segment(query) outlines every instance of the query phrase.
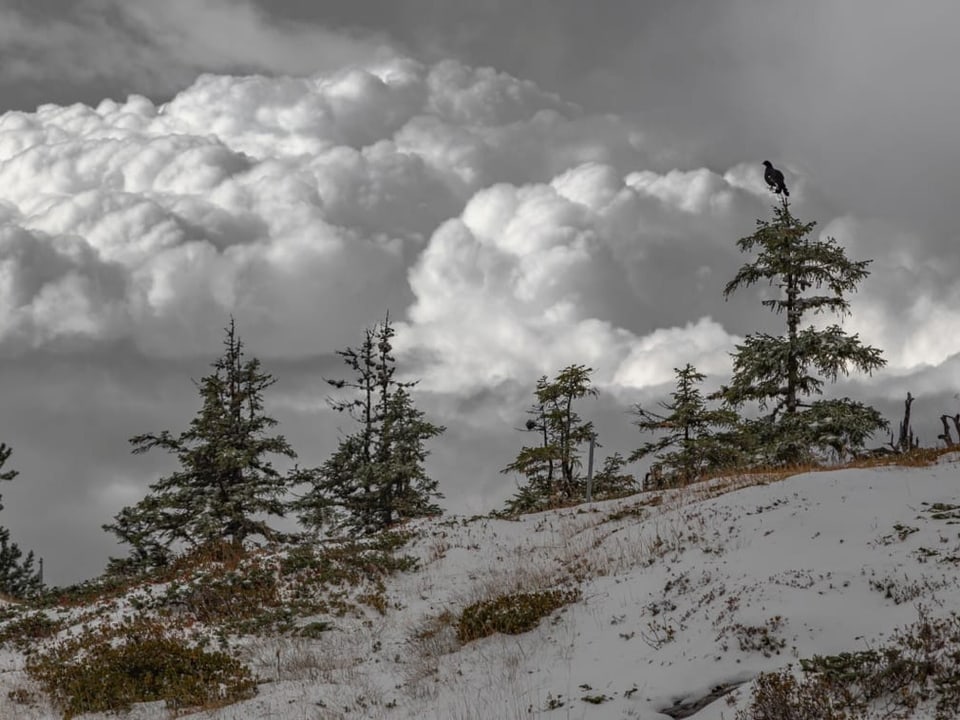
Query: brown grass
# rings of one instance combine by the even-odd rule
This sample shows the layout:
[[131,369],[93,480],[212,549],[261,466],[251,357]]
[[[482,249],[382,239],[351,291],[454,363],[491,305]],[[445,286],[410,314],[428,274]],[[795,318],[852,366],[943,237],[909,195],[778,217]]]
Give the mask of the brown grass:
[[823,465],[807,463],[776,467],[757,467],[734,470],[718,471],[704,476],[687,486],[688,489],[696,487],[703,500],[747,487],[781,481],[793,476],[806,473],[825,472],[847,469],[860,469],[880,467],[927,467],[935,464],[940,457],[953,452],[960,452],[960,447],[946,447],[944,448],[922,448],[906,453],[854,459],[838,465]]

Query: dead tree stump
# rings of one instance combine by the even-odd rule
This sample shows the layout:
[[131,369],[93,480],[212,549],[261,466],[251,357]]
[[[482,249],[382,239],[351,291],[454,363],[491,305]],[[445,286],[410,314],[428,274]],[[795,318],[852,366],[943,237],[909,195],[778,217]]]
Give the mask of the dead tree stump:
[[893,435],[891,435],[890,445],[896,453],[903,453],[915,450],[919,447],[919,441],[913,433],[910,421],[911,419],[911,406],[914,398],[909,391],[905,399],[904,415],[899,427],[899,434],[896,443],[893,442]]
[[951,422],[956,431],[959,439],[960,437],[960,412],[957,415],[951,416],[945,414],[940,417],[944,432],[937,437],[943,440],[948,447],[953,447],[957,445],[952,436],[950,425]]

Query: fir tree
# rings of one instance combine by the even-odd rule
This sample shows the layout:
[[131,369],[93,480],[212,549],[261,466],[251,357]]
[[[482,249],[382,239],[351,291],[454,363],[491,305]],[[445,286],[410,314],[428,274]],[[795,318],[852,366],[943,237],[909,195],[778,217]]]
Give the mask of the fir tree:
[[106,572],[111,575],[134,575],[148,568],[158,568],[167,566],[174,557],[170,547],[171,538],[179,537],[180,521],[175,514],[166,512],[160,503],[159,495],[148,495],[135,505],[125,507],[115,516],[113,524],[107,524],[102,527],[115,534],[120,542],[129,547],[128,556],[121,558],[109,557]]
[[765,415],[753,424],[754,435],[762,435],[766,442],[754,443],[756,462],[790,463],[812,458],[811,452],[833,449],[840,454],[857,450],[873,432],[888,425],[876,410],[847,398],[809,402],[805,399],[822,394],[825,381],[833,382],[853,369],[869,373],[885,364],[880,350],[863,344],[857,335],[848,335],[837,324],[821,329],[801,326],[805,316],[831,313],[842,316],[851,314],[847,297],[869,274],[867,267],[871,261],[853,261],[847,258],[843,248],[833,238],[809,239],[816,223],[802,223],[792,215],[786,196],[779,207],[774,207],[774,221],[758,220],[756,233],[737,241],[741,252],[757,251],[757,258],[742,266],[723,291],[726,298],[739,289],[765,280],[780,291],[776,296],[761,303],[786,319],[785,335],[750,334],[734,353],[734,370],[731,384],[722,388],[719,395],[735,409],[753,400]]
[[635,493],[640,489],[634,475],[623,472],[623,467],[629,462],[620,453],[616,452],[605,458],[602,468],[594,475],[592,483],[592,497],[597,500],[616,498]]
[[439,514],[441,510],[433,500],[442,497],[436,481],[427,475],[424,466],[428,453],[424,442],[440,435],[445,429],[426,420],[425,413],[416,407],[409,389],[418,383],[396,380],[396,362],[392,352],[392,339],[396,333],[387,316],[383,323],[366,330],[361,347],[337,351],[351,371],[351,379],[326,380],[333,388],[352,390],[352,396],[345,399],[329,399],[333,410],[347,414],[360,425],[357,431],[342,438],[336,451],[323,465],[310,474],[311,488],[295,505],[303,525],[314,528],[331,525],[355,534],[371,534],[405,519]]
[[511,513],[532,511],[581,496],[583,492],[583,481],[578,472],[581,466],[579,446],[596,437],[592,422],[582,421],[574,408],[574,402],[587,396],[595,396],[598,392],[590,385],[590,375],[593,370],[582,365],[572,365],[563,369],[552,382],[545,375],[538,380],[535,391],[536,403],[529,412],[533,416],[527,423],[527,429],[542,434],[542,445],[522,447],[515,460],[500,472],[505,473],[518,473],[527,477],[527,484],[518,488],[518,492],[512,500],[508,501],[507,512]]
[[380,525],[386,528],[400,519],[438,515],[442,510],[431,498],[442,497],[437,490],[438,482],[427,475],[423,465],[428,455],[423,442],[443,433],[444,428],[426,421],[424,412],[416,408],[406,385],[400,385],[389,399],[383,429],[383,445],[389,449],[383,460],[383,472]]
[[165,563],[172,545],[181,544],[189,548],[224,539],[239,545],[252,535],[272,539],[277,535],[262,517],[284,515],[283,497],[293,478],[274,469],[268,456],[297,457],[284,436],[267,434],[278,423],[264,412],[263,393],[276,379],[262,371],[259,359],[244,360],[243,346],[232,319],[225,329],[224,352],[213,364],[214,372],[196,382],[203,404],[187,430],[175,436],[168,431],[134,436],[130,441],[137,455],[158,447],[176,455],[181,468],[151,485],[149,494],[136,505],[122,509],[113,523],[103,526],[132,548],[131,557],[114,565],[132,567],[152,566]]
[[[31,597],[44,589],[40,572],[34,569],[34,554],[30,550],[25,557],[17,544],[11,541],[9,530],[0,526],[0,592],[19,598]],[[13,451],[4,443],[0,443],[0,471]],[[0,480],[11,481],[20,474],[15,469],[0,473]],[[0,511],[4,507],[0,503]]]
[[706,472],[736,464],[737,451],[732,432],[738,421],[737,413],[729,409],[709,410],[699,387],[705,376],[689,363],[683,368],[675,368],[676,388],[671,395],[672,401],[659,403],[667,414],[650,411],[637,404],[632,412],[636,417],[634,424],[643,432],[661,433],[656,439],[645,443],[631,454],[628,461],[633,462],[652,454],[656,457],[662,470],[666,472],[665,478],[674,479],[685,484],[690,483]]

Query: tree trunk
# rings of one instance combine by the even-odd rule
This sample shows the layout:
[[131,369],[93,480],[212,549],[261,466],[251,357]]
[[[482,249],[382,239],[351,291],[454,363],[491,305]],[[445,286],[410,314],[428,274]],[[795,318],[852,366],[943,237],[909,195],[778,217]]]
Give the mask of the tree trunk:
[[905,402],[904,416],[899,427],[899,436],[896,449],[899,452],[908,452],[917,448],[920,444],[915,437],[910,426],[911,406],[914,399],[910,392],[908,391]]
[[798,406],[798,398],[799,372],[797,340],[800,318],[800,313],[797,309],[797,301],[800,292],[796,278],[790,273],[787,277],[787,300],[786,307],[789,349],[787,360],[786,374],[787,385],[785,403],[785,410],[788,415],[796,414]]
[[939,439],[943,439],[947,447],[953,447],[957,445],[952,436],[949,421],[951,421],[958,433],[958,437],[960,437],[960,414],[953,416],[944,415],[940,418],[942,423],[944,432],[939,437]]

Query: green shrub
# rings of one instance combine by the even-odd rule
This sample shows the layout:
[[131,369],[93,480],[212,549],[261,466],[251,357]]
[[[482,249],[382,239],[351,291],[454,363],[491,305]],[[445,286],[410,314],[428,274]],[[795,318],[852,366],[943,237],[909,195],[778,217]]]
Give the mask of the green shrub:
[[408,541],[409,535],[394,533],[385,533],[366,542],[353,541],[325,546],[300,545],[290,549],[280,563],[281,576],[301,575],[308,576],[312,581],[329,585],[345,584],[355,586],[365,581],[375,582],[386,575],[416,569],[419,560],[409,555],[395,555],[394,551]]
[[463,643],[491,635],[497,632],[508,634],[519,634],[535,628],[541,619],[556,610],[579,599],[580,591],[573,589],[502,595],[494,599],[476,603],[464,609],[458,622],[458,639]]
[[960,618],[955,614],[943,619],[931,619],[921,607],[918,622],[894,633],[888,644],[881,648],[801,660],[805,676],[798,681],[789,670],[763,675],[757,681],[750,707],[737,715],[738,720],[859,720],[867,717],[869,707],[879,704],[886,708],[888,718],[911,718],[922,703],[932,703],[936,720],[953,720],[960,705]]
[[225,624],[238,623],[261,614],[264,610],[281,605],[277,580],[272,569],[252,564],[236,571],[196,579],[186,586],[172,586],[165,601],[179,606],[199,621],[208,624]]
[[252,697],[256,691],[256,682],[244,664],[222,652],[213,652],[190,646],[182,640],[165,636],[161,627],[142,623],[127,623],[119,629],[104,629],[97,633],[90,632],[60,644],[28,661],[27,672],[39,682],[68,719],[84,713],[129,711],[134,703],[165,700],[167,707],[175,710],[192,707],[218,707]]
[[63,628],[63,622],[49,619],[43,612],[35,612],[23,616],[4,625],[0,630],[0,644],[10,644],[22,652],[27,651],[31,645],[38,641],[52,636]]
[[854,720],[860,717],[859,710],[849,692],[823,678],[816,678],[805,682],[797,681],[789,666],[784,671],[761,674],[756,682],[751,703],[748,709],[737,714],[737,720]]
[[301,627],[298,632],[298,636],[314,639],[320,638],[325,633],[333,629],[332,623],[325,621],[313,621]]

